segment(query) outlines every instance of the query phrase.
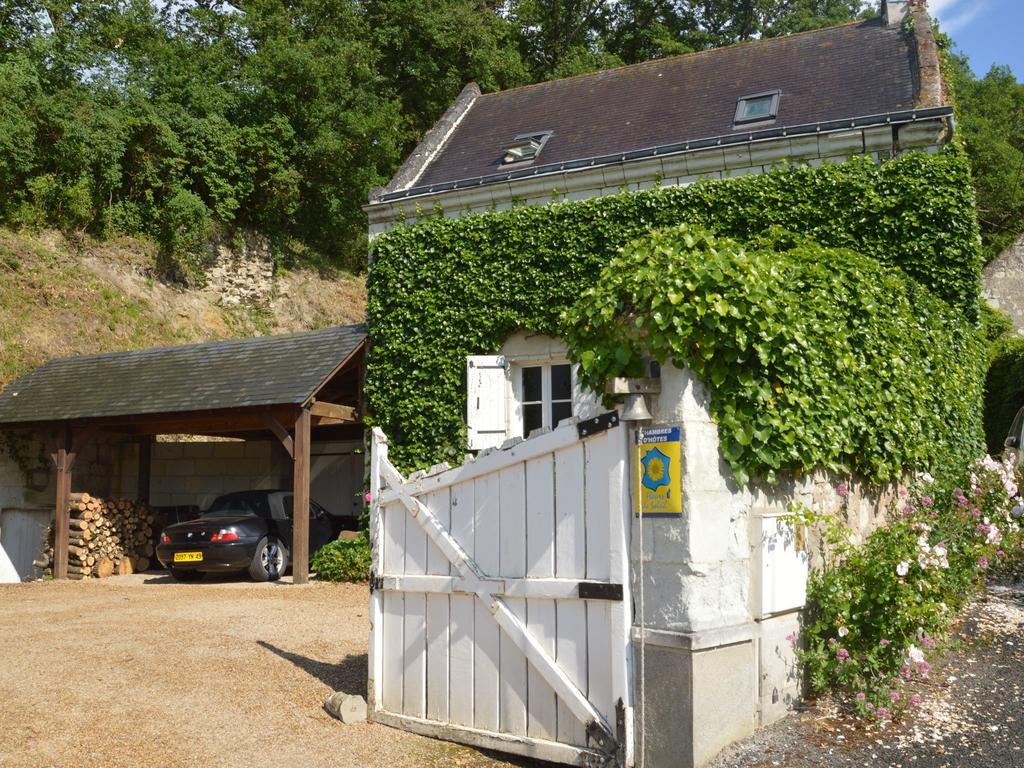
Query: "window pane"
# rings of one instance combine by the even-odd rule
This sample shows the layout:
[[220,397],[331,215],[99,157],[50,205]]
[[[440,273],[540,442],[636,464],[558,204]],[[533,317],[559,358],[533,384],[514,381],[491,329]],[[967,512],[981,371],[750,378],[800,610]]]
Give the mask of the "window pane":
[[553,365],[551,368],[551,396],[552,400],[571,400],[572,395],[571,388],[571,366],[567,364]]
[[771,115],[771,107],[774,96],[765,96],[760,98],[745,100],[742,115],[743,118],[751,118]]
[[541,403],[528,404],[523,406],[523,437],[529,436],[530,432],[543,426],[543,407]]
[[522,369],[523,397],[523,402],[540,402],[542,399],[542,367],[538,366],[526,367]]
[[568,401],[553,402],[551,406],[551,412],[552,416],[551,423],[552,427],[556,427],[561,420],[572,416],[572,403]]

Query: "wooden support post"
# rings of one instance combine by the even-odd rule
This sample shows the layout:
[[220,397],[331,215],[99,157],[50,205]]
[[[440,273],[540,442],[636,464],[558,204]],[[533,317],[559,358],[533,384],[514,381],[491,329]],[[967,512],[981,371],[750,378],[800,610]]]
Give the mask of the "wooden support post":
[[311,434],[311,413],[309,408],[302,408],[295,420],[293,454],[293,539],[292,566],[293,580],[295,584],[303,584],[308,581],[309,541]]
[[137,495],[139,500],[147,504],[150,502],[151,489],[151,478],[152,456],[153,436],[147,436],[140,439],[139,443],[138,466],[138,480]]
[[65,429],[58,448],[51,455],[57,470],[56,481],[54,555],[52,570],[54,579],[67,579],[69,547],[69,532],[70,518],[69,509],[72,469],[76,454],[72,452],[71,429]]

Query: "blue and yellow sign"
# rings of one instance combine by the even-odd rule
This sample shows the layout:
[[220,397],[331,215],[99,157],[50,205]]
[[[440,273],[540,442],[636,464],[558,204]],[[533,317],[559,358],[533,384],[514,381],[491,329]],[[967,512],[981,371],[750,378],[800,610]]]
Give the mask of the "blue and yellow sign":
[[681,476],[682,472],[680,427],[672,427],[643,429],[637,433],[637,482],[639,506],[638,512],[646,516],[682,516]]

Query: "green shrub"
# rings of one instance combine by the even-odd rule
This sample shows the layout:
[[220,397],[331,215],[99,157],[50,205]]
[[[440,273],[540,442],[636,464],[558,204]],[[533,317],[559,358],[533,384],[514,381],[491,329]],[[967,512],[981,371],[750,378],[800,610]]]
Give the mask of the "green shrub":
[[171,278],[190,284],[201,284],[204,277],[203,267],[205,243],[212,223],[209,209],[197,195],[187,190],[178,189],[168,199],[160,212],[158,235],[160,268]]
[[984,427],[988,451],[993,454],[1001,452],[1015,414],[1024,404],[1024,339],[1018,338],[1003,339],[996,348],[986,376],[984,402]]
[[[454,218],[438,216],[395,228],[376,238],[368,283],[371,344],[366,391],[374,421],[390,436],[394,460],[404,467],[424,466],[444,460],[459,461],[464,453],[465,356],[495,352],[512,332],[523,329],[562,337],[566,330],[563,315],[625,245],[653,229],[689,223],[746,243],[775,226],[813,238],[827,248],[850,248],[889,267],[895,267],[948,303],[971,323],[977,319],[980,263],[969,169],[961,153],[949,151],[936,155],[910,153],[878,166],[864,159],[816,168],[780,169],[767,174],[638,192]],[[892,465],[905,451],[903,438],[883,412],[884,428],[898,441],[875,445],[873,461]],[[944,412],[957,411],[966,395],[936,377],[936,395]],[[900,291],[916,308],[919,296],[926,314],[939,304],[924,292],[901,287]],[[973,347],[962,331],[956,355],[973,366]],[[923,318],[927,334],[936,330],[930,315]],[[977,430],[968,424],[967,442],[974,441]],[[879,377],[889,364],[876,358]],[[888,304],[884,299],[875,308],[880,315]]]
[[968,489],[942,487],[924,475],[890,513],[891,524],[874,532],[860,547],[850,544],[850,532],[834,517],[815,514],[805,507],[794,510],[793,523],[819,526],[826,544],[826,567],[811,576],[808,586],[808,607],[800,636],[789,636],[805,668],[812,693],[838,689],[852,698],[861,714],[885,719],[920,701],[916,688],[929,672],[931,651],[946,635],[960,608],[970,599],[990,569],[1010,569],[1021,564],[1024,542],[1020,525],[1022,507],[1018,489],[1020,479],[1011,463],[999,463],[988,457],[975,463],[964,485]]
[[351,540],[336,540],[327,544],[316,552],[312,560],[311,568],[316,573],[318,580],[337,582],[355,582],[368,580],[371,563],[371,556],[367,534],[364,530],[357,539]]
[[691,368],[713,392],[709,407],[719,429],[722,452],[740,483],[755,475],[773,482],[780,471],[820,468],[857,473],[877,481],[899,479],[907,468],[933,467],[958,459],[961,467],[981,452],[980,396],[985,349],[970,326],[945,304],[898,271],[848,250],[831,249],[781,233],[747,247],[687,225],[652,232],[625,247],[567,316],[569,350],[585,385],[599,393],[610,378],[643,376],[645,356]]

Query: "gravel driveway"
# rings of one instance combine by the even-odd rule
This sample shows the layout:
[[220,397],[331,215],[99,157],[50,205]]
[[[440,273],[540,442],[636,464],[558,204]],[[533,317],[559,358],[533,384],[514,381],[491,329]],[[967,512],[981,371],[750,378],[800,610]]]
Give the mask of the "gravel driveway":
[[727,750],[708,768],[862,768],[1018,768],[1024,765],[1024,588],[994,587],[969,607],[947,658],[931,671],[921,708],[906,720],[883,730],[865,730],[857,720],[837,710],[826,701],[787,718]]
[[139,766],[225,768],[351,766],[399,768],[406,766],[502,766],[522,764],[374,724],[343,726],[321,709],[325,695],[335,689],[366,695],[367,592],[365,586],[317,584],[258,584],[221,578],[195,585],[176,585],[160,574],[142,574],[98,581],[1,585],[0,595],[0,766]]

